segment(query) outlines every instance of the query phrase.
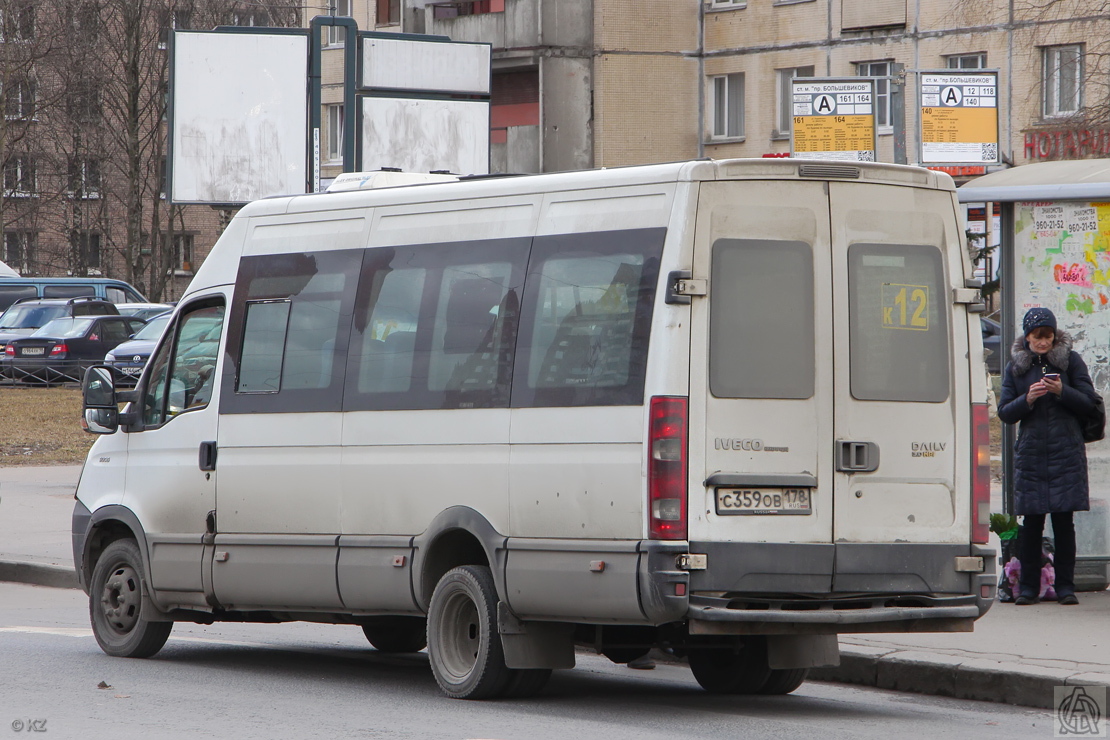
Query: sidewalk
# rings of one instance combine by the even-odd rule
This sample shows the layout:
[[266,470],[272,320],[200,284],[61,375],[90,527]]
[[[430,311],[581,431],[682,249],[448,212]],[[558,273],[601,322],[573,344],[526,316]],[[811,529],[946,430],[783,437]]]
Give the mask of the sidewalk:
[[[974,633],[841,635],[841,666],[812,670],[811,678],[929,694],[1051,708],[1055,685],[1090,685],[1110,687],[1110,591],[1080,593],[1080,606],[1066,608],[1052,602],[1026,607],[998,603],[976,624]],[[77,587],[73,572],[70,530],[73,494],[81,470],[78,466],[0,468],[0,581],[12,581],[59,587]]]

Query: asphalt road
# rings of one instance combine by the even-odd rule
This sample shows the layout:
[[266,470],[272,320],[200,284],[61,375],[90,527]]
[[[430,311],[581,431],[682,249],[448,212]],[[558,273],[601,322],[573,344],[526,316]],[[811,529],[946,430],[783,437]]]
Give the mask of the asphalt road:
[[870,738],[1052,738],[1052,714],[1047,711],[809,682],[789,697],[716,697],[702,692],[684,666],[662,664],[652,671],[634,671],[595,655],[579,654],[577,669],[557,672],[543,695],[524,701],[464,702],[444,698],[434,683],[425,654],[386,657],[369,647],[358,628],[298,623],[285,625],[176,625],[168,645],[154,658],[145,660],[111,659],[99,650],[88,627],[86,597],[79,591],[0,583],[0,736],[64,738],[388,738],[392,740],[439,738],[498,740],[553,738],[618,740],[622,738]]

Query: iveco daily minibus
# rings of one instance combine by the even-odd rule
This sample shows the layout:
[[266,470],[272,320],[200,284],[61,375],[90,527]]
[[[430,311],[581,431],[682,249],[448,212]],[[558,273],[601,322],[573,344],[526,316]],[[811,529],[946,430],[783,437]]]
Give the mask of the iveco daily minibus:
[[241,209],[198,271],[134,391],[116,391],[110,368],[92,368],[85,380],[85,424],[98,434],[78,486],[73,525],[75,567],[88,593],[95,636],[107,654],[149,657],[165,643],[174,621],[310,621],[358,626],[378,650],[427,651],[436,681],[453,698],[524,696],[540,691],[552,670],[574,666],[576,646],[628,663],[656,646],[687,659],[698,682],[711,692],[780,694],[796,689],[812,666],[835,664],[842,632],[967,631],[992,602],[986,386],[974,288],[952,181],[947,175],[913,167],[784,160],[709,161],[374,188],[371,176],[356,190],[261,200]]

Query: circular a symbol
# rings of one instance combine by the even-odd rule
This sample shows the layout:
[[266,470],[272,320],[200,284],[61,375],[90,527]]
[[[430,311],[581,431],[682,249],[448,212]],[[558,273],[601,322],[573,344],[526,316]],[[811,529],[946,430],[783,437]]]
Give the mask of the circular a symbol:
[[14,732],[18,732],[22,731],[24,727],[23,720],[16,720],[12,721],[11,726]]
[[813,103],[814,112],[819,115],[829,115],[834,113],[836,108],[836,102],[834,96],[827,94],[821,94],[814,98]]
[[954,107],[960,105],[962,101],[962,90],[954,86],[949,86],[942,89],[940,101],[943,106]]

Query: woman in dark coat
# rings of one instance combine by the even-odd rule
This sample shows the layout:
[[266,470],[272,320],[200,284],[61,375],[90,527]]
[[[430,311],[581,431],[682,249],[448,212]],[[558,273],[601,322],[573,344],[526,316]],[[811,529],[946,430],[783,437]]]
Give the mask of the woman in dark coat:
[[1005,370],[998,414],[1003,423],[1021,423],[1014,452],[1014,514],[1025,516],[1018,553],[1021,564],[1020,593],[1014,603],[1025,606],[1039,601],[1042,560],[1041,545],[1046,514],[1051,515],[1055,542],[1055,589],[1059,604],[1077,605],[1074,584],[1076,548],[1073,512],[1090,510],[1086,454],[1080,420],[1093,412],[1097,395],[1082,357],[1072,349],[1071,337],[1065,332],[1057,331],[1056,318],[1048,308],[1030,308],[1023,320],[1023,336],[1015,341]]

